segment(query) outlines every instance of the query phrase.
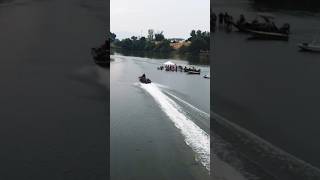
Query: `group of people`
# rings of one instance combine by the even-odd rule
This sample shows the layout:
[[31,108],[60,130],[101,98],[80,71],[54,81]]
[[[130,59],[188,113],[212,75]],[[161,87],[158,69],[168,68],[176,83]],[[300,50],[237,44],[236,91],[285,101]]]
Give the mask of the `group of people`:
[[218,23],[220,27],[224,25],[227,30],[231,30],[232,29],[233,17],[226,12],[224,13],[220,12],[217,16],[213,11],[211,14],[211,27],[213,28],[212,31],[214,32],[218,21]]
[[179,71],[181,72],[185,71],[183,72],[193,71],[200,72],[200,69],[196,69],[195,67],[191,67],[176,65],[176,64],[174,65],[167,65],[158,67],[158,70],[172,71],[175,72]]
[[232,30],[233,25],[239,26],[255,30],[261,31],[272,32],[289,34],[290,29],[290,25],[286,22],[282,27],[278,28],[272,20],[272,19],[266,16],[261,16],[264,20],[263,22],[259,22],[259,20],[257,17],[250,22],[246,20],[245,16],[242,14],[240,15],[238,20],[235,22],[233,17],[227,13],[228,12],[222,13],[222,12],[217,15],[213,12],[212,11],[211,18],[211,22],[212,32],[215,32],[217,21],[219,25],[219,27],[224,27],[227,32],[233,31]]
[[183,68],[181,67],[183,66],[179,66],[175,64],[173,65],[167,65],[158,67],[158,70],[164,70],[165,69],[167,71],[177,71]]

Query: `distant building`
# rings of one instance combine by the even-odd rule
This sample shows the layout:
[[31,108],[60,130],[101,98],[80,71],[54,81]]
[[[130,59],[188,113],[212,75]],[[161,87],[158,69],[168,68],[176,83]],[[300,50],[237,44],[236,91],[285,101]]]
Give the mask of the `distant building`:
[[186,46],[184,47],[190,46],[191,42],[190,41],[186,41],[182,40],[180,41],[175,41],[170,43],[170,45],[173,49],[177,50],[184,46]]
[[184,39],[180,38],[171,38],[169,39],[168,39],[171,43],[175,43],[184,41]]

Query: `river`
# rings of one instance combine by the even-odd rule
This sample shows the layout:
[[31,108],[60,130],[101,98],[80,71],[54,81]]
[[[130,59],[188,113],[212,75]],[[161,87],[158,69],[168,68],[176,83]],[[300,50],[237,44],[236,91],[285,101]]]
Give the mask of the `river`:
[[48,180],[67,179],[106,179],[108,166],[107,146],[108,112],[108,91],[107,86],[109,78],[107,71],[95,65],[90,54],[90,48],[103,43],[108,21],[107,14],[107,2],[103,0],[14,0],[10,1],[0,1],[0,22],[1,30],[0,35],[1,63],[0,70],[1,74],[0,79],[1,84],[0,95],[1,100],[0,117],[0,139],[1,143],[0,158],[0,179],[44,179]]
[[[209,120],[210,106],[210,80],[201,77],[206,74],[210,74],[210,67],[207,65],[193,65],[202,69],[201,75],[189,75],[183,72],[169,72],[157,70],[157,67],[169,60],[183,66],[189,64],[189,61],[173,59],[163,59],[147,57],[142,57],[123,55],[117,53],[111,57],[114,61],[111,62],[110,69],[110,101],[111,106],[110,113],[111,120],[110,124],[111,170],[111,179],[115,180],[120,179],[152,179],[156,180],[171,179],[202,180],[209,179],[210,159],[210,124]],[[141,84],[138,79],[143,73],[152,80],[152,84]]]
[[[289,42],[248,40],[249,36],[235,31],[228,33],[221,29],[216,31],[214,35],[213,58],[213,71],[215,78],[213,83],[214,97],[213,110],[220,123],[215,122],[213,128],[218,137],[224,137],[225,143],[217,143],[217,153],[227,159],[226,150],[221,144],[226,144],[230,151],[229,162],[231,154],[242,160],[242,163],[237,162],[233,164],[244,171],[251,171],[252,176],[264,176],[264,179],[319,179],[320,155],[320,145],[318,141],[319,133],[319,119],[318,106],[320,99],[320,87],[317,82],[320,76],[320,54],[300,52],[297,46],[298,43],[311,41],[320,31],[319,13],[317,9],[302,10],[297,7],[288,9],[281,5],[276,9],[276,2],[271,6],[258,5],[250,1],[232,0],[222,1],[216,0],[213,5],[215,12],[227,12],[237,19],[242,14],[251,20],[261,11],[272,13],[275,17],[278,25],[287,22],[291,25],[291,32]],[[227,126],[230,131],[224,130]],[[254,165],[257,169],[252,171]]]

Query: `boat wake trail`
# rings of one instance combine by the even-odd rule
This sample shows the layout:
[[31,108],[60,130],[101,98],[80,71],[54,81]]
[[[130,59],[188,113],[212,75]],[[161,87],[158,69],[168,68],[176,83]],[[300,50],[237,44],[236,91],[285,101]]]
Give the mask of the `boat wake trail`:
[[185,115],[181,106],[180,106],[164,93],[161,90],[158,86],[152,83],[153,84],[140,84],[140,87],[150,94],[158,104],[160,107],[166,114],[174,124],[178,128],[185,139],[185,143],[196,153],[196,160],[199,161],[210,173],[210,136],[203,130],[193,122],[190,118]]

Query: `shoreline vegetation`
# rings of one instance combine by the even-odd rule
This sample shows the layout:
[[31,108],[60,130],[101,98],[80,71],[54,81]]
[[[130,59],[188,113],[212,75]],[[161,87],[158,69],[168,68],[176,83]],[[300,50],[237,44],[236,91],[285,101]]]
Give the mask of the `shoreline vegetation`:
[[111,49],[117,49],[129,51],[151,52],[168,53],[188,54],[199,55],[209,55],[210,47],[210,32],[198,30],[192,30],[188,39],[174,38],[169,38],[169,39],[165,37],[163,31],[155,33],[154,29],[149,29],[147,37],[143,36],[139,37],[133,36],[131,38],[127,38],[120,40],[116,38],[117,36],[115,33],[109,32],[110,45]]

